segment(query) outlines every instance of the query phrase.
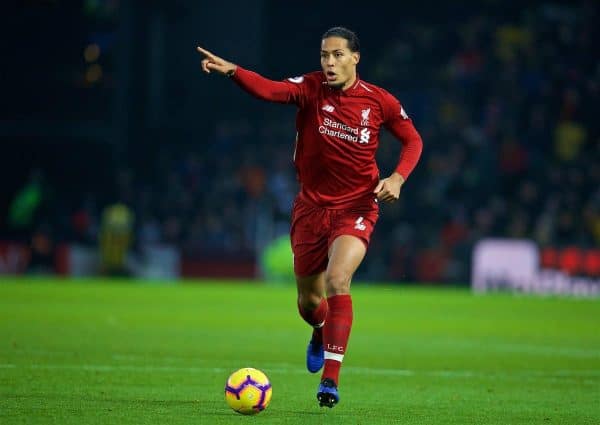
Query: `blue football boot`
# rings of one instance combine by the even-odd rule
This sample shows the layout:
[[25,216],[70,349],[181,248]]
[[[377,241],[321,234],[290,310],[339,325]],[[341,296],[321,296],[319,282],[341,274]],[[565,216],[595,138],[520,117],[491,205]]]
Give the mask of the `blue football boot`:
[[337,387],[335,383],[332,379],[326,378],[320,383],[319,388],[317,394],[317,399],[321,408],[325,406],[331,408],[336,405],[339,401],[339,396]]
[[318,372],[322,368],[324,364],[324,351],[322,343],[317,343],[312,338],[307,347],[306,360],[306,365],[309,372],[314,373]]

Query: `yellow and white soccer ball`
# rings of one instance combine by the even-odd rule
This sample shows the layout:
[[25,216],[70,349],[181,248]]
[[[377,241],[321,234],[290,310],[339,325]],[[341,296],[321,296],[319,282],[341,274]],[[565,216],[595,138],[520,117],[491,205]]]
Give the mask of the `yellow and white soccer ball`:
[[246,415],[253,415],[258,413],[267,408],[271,400],[272,394],[272,388],[268,377],[260,370],[253,368],[242,368],[232,373],[227,380],[225,388],[225,398],[228,405],[236,412]]

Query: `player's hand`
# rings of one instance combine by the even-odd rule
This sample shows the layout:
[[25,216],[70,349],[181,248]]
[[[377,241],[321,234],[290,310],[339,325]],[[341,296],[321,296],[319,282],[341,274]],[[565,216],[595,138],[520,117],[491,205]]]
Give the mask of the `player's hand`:
[[398,200],[401,188],[405,180],[400,174],[395,172],[387,178],[380,180],[377,186],[374,190],[373,193],[377,195],[377,200],[385,202],[390,203],[394,202]]
[[204,55],[204,58],[201,62],[201,67],[204,72],[209,73],[212,71],[218,72],[218,73],[230,76],[234,74],[238,66],[215,55],[209,51],[197,45],[197,51]]

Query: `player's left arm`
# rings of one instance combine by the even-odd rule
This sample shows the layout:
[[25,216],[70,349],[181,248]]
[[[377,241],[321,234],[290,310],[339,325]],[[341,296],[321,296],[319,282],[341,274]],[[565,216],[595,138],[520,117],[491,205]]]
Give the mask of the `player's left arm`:
[[374,191],[380,201],[389,202],[393,202],[399,199],[400,192],[403,185],[418,162],[422,152],[423,144],[421,137],[410,119],[397,99],[387,93],[384,106],[384,126],[396,138],[402,143],[403,147],[398,163],[393,173],[388,177],[381,180]]

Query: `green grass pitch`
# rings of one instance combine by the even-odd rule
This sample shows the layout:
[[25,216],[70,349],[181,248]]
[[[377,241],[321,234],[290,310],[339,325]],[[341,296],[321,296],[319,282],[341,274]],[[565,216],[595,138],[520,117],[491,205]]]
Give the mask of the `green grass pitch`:
[[[245,282],[185,282],[173,285],[129,281],[8,278],[0,276],[0,424],[86,424],[91,423],[144,424],[600,424],[600,300],[565,299],[502,295],[476,296],[463,289],[354,285],[354,325],[340,381],[341,402],[333,409],[319,408],[315,397],[319,376],[306,373],[303,359],[310,330],[297,315],[294,287]],[[230,410],[224,400],[224,383],[231,371],[244,366],[258,367],[270,377],[274,390],[270,407],[255,417],[244,417]]]

